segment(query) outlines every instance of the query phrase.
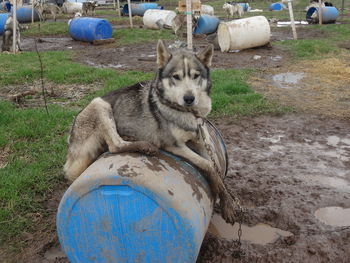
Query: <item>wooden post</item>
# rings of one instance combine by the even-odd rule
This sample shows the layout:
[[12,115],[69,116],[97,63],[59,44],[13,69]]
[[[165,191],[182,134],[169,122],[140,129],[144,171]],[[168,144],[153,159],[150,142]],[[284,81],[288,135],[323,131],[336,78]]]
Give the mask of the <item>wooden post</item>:
[[131,9],[131,2],[132,1],[128,0],[128,8],[129,16],[130,24],[130,28],[133,28],[132,14]]
[[322,0],[319,0],[319,8],[318,12],[319,24],[322,25]]
[[192,50],[193,49],[192,32],[192,1],[190,0],[186,0],[186,10],[187,28],[187,45],[188,49]]
[[294,40],[297,40],[297,34],[295,24],[293,10],[291,1],[293,0],[288,0],[288,7],[290,16],[291,24],[293,35]]
[[[117,7],[118,13],[118,17],[121,17],[120,2],[121,1],[117,0],[118,9]],[[114,0],[114,1],[115,1],[116,0]]]
[[34,22],[34,0],[32,0],[32,11],[31,18],[33,24]]
[[342,7],[341,16],[341,20],[343,20],[344,6],[344,0],[342,0]]
[[12,16],[13,14],[13,34],[12,38],[13,42],[13,53],[16,54],[16,47],[17,43],[16,39],[17,35],[16,37],[17,31],[16,33],[17,29],[17,17],[16,13],[17,9],[17,0],[14,0],[13,3]]

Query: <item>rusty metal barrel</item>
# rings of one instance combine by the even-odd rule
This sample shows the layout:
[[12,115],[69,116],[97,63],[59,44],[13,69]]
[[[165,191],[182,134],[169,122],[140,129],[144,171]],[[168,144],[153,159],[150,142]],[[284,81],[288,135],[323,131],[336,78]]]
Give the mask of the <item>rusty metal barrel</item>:
[[[166,262],[177,263],[195,262],[210,221],[213,209],[213,201],[207,182],[197,169],[189,163],[182,159],[166,152],[162,152],[156,156],[149,156],[138,153],[117,154],[105,153],[89,167],[84,172],[67,190],[60,203],[57,216],[57,230],[62,249],[66,254],[70,262],[100,262]],[[225,144],[218,130],[208,121],[206,125],[209,131],[211,144],[214,148],[214,156],[222,173],[225,174],[227,169],[227,156]]]

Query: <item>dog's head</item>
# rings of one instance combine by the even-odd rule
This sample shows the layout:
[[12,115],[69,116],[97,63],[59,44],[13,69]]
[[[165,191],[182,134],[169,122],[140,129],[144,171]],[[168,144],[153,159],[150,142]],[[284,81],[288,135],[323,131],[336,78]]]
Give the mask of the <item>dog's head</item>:
[[197,54],[188,50],[182,49],[170,52],[165,46],[162,40],[158,41],[157,50],[158,78],[158,83],[157,87],[159,95],[164,99],[184,109],[184,110],[195,111],[202,116],[206,116],[211,111],[211,100],[209,96],[211,88],[210,72],[209,67],[211,64],[213,53],[213,48],[212,44]]

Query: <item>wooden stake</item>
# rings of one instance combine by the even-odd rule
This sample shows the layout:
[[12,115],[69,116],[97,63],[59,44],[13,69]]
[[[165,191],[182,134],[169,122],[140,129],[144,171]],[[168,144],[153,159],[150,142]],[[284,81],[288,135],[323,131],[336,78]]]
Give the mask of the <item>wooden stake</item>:
[[341,16],[341,20],[343,20],[344,6],[344,0],[342,0],[342,7]]
[[[120,2],[121,1],[117,0],[118,9],[117,7],[118,13],[118,17],[121,17]],[[114,0],[114,1],[115,1],[116,0]]]
[[319,7],[318,12],[319,24],[322,25],[322,0],[319,0]]
[[288,0],[288,7],[290,16],[291,24],[293,35],[294,40],[297,40],[297,34],[295,24],[293,10],[291,0]]
[[190,0],[186,0],[186,9],[187,27],[187,45],[188,49],[192,50],[193,49],[192,34],[192,1]]
[[131,2],[132,1],[128,0],[128,8],[129,16],[130,24],[130,28],[133,28],[132,11],[131,13]]
[[31,15],[32,19],[32,23],[34,23],[34,0],[32,0],[32,14]]
[[17,0],[14,0],[13,3],[13,11],[12,9],[13,17],[13,34],[12,38],[13,44],[13,53],[16,54],[16,47],[17,43],[16,39],[17,35],[16,37],[17,31],[16,33],[17,29],[17,17],[16,13],[17,9]]

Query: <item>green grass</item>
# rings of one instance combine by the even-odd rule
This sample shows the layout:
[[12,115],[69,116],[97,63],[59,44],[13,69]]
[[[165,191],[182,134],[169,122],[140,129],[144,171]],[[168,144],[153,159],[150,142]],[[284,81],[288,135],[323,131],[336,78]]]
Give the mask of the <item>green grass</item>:
[[143,29],[136,28],[132,29],[122,29],[114,30],[113,35],[114,38],[116,38],[117,43],[121,45],[134,44],[138,43],[153,42],[159,39],[175,39],[175,35],[173,34],[171,30],[155,30]]
[[230,116],[252,116],[264,114],[280,114],[287,111],[288,109],[268,101],[264,96],[252,90],[247,83],[247,79],[252,72],[251,70],[239,70],[231,69],[229,70],[217,70],[213,71],[212,75],[213,87],[211,96],[213,103],[211,116],[215,117]]
[[22,34],[24,36],[68,36],[68,26],[67,22],[43,22],[45,23],[40,22],[36,22],[32,24],[28,24],[28,30],[23,31]]

